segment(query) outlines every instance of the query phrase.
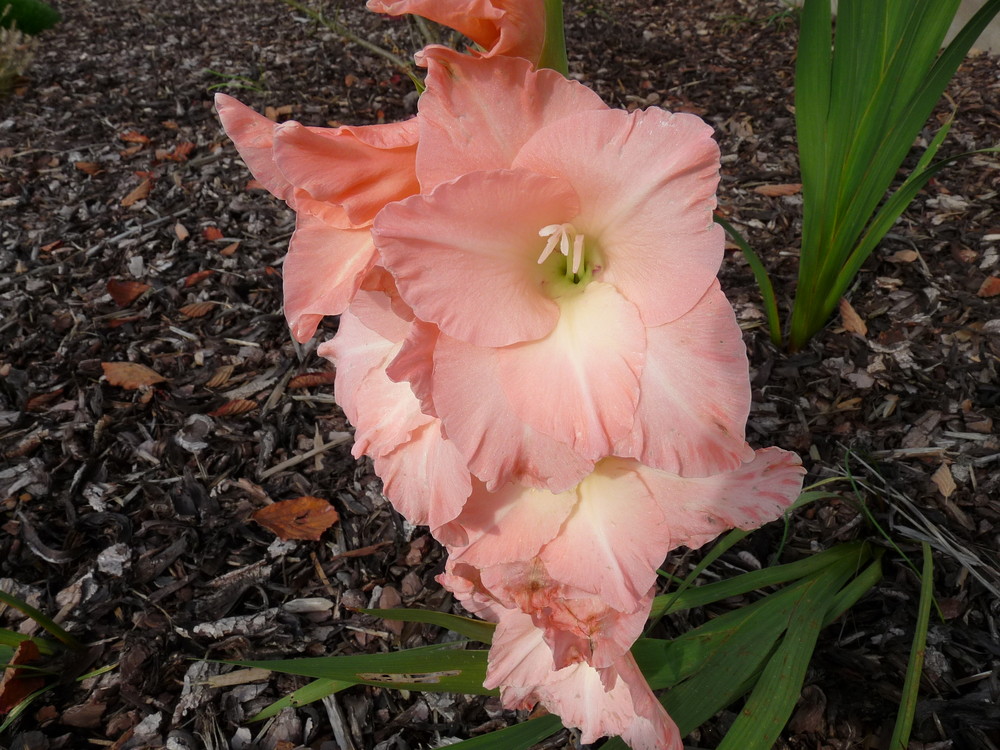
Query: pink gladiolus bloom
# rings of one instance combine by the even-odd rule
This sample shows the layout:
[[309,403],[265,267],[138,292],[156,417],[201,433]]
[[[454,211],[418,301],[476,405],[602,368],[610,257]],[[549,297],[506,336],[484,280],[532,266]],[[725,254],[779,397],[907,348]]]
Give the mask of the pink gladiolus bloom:
[[378,258],[370,235],[370,223],[385,204],[416,193],[415,158],[418,132],[415,120],[392,124],[360,127],[323,128],[305,127],[293,121],[278,125],[224,94],[217,94],[215,103],[224,127],[256,179],[275,196],[286,201],[296,212],[296,227],[284,265],[285,314],[295,339],[303,342],[312,336],[323,316],[341,314]]
[[488,56],[500,55],[525,58],[536,64],[542,52],[545,30],[544,3],[540,0],[368,0],[367,8],[375,12],[393,15],[415,14],[456,30],[483,48]]
[[[529,68],[525,60],[498,58],[478,60],[433,47],[428,53],[428,89],[421,99],[417,174],[424,192],[386,207],[375,220],[373,232],[382,260],[417,317],[441,331],[434,342],[422,338],[420,359],[433,374],[412,369],[392,375],[431,383],[433,409],[474,472],[492,490],[510,481],[561,491],[574,485],[605,455],[632,457],[656,468],[689,476],[706,476],[736,468],[752,456],[743,439],[750,398],[745,347],[733,314],[715,279],[723,248],[723,230],[712,222],[719,163],[711,128],[695,116],[653,109],[629,114],[595,103],[592,93],[579,84]],[[552,440],[544,452],[528,442]]]
[[333,340],[320,345],[318,353],[331,359],[337,366],[335,389],[338,402],[355,428],[354,456],[369,455],[373,460],[376,472],[383,480],[385,493],[392,503],[411,523],[430,526],[432,531],[458,516],[471,490],[471,479],[463,457],[442,434],[439,420],[420,411],[420,404],[407,383],[394,383],[385,373],[385,365],[394,358],[414,322],[399,314],[399,302],[386,292],[361,290],[347,311],[341,315],[338,333]]

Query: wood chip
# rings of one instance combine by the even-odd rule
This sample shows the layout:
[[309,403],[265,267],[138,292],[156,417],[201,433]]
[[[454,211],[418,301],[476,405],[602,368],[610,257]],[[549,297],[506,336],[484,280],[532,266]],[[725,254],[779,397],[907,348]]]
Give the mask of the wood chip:
[[950,470],[947,464],[943,463],[931,476],[931,480],[946,499],[952,495],[957,487]]

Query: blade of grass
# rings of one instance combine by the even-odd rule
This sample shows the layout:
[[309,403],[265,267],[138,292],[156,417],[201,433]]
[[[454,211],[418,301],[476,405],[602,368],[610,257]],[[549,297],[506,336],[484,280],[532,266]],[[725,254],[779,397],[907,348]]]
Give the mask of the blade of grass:
[[250,718],[249,721],[254,722],[271,718],[285,708],[302,706],[322,699],[354,685],[355,683],[347,681],[319,678],[292,692],[280,699],[272,703]]
[[786,635],[763,671],[747,703],[719,746],[719,750],[770,750],[790,716],[799,697],[801,687],[831,600],[853,574],[849,561],[831,567],[806,582],[789,620]]
[[498,691],[485,689],[483,685],[486,675],[487,651],[456,648],[459,644],[450,643],[390,653],[280,660],[226,661],[222,663],[261,668],[308,677],[341,680],[347,682],[397,689],[437,692],[451,692],[484,695],[496,695]]
[[562,723],[556,715],[546,715],[506,728],[448,746],[457,750],[528,750],[533,746],[543,741],[562,728]]
[[368,609],[360,608],[356,611],[389,620],[430,624],[437,625],[460,634],[470,640],[490,645],[496,627],[493,623],[431,610],[411,609],[404,608],[392,609]]
[[721,225],[739,247],[751,268],[754,275],[763,300],[770,338],[776,346],[780,346],[782,342],[780,317],[778,311],[775,294],[771,280],[763,263],[741,234],[725,219],[715,214],[713,219]]
[[36,622],[55,638],[72,650],[82,650],[83,646],[77,639],[66,631],[49,617],[25,602],[0,589],[0,602],[18,610],[23,614]]
[[908,745],[918,698],[919,686],[924,660],[931,605],[933,598],[933,563],[931,549],[927,542],[922,542],[923,559],[921,589],[916,627],[902,693],[902,698],[893,733],[889,745],[889,750],[906,750]]

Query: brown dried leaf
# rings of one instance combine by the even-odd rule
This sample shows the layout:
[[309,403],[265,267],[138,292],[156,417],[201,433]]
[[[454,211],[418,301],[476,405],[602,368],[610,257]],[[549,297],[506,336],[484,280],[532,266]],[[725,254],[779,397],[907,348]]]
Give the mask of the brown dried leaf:
[[27,672],[18,666],[31,664],[39,660],[40,654],[36,645],[30,640],[25,640],[19,644],[12,657],[0,680],[0,715],[8,713],[30,694],[43,687],[45,683],[44,678],[39,676],[34,672]]
[[187,276],[184,281],[184,287],[190,287],[200,282],[213,274],[215,270],[209,269],[198,271]]
[[339,514],[327,500],[310,496],[304,496],[298,498],[274,503],[258,510],[252,516],[253,520],[266,528],[283,540],[303,540],[318,541],[325,530],[334,524],[339,520]]
[[791,183],[787,184],[779,184],[761,185],[754,188],[754,192],[763,195],[771,197],[775,197],[793,195],[799,193],[802,187],[801,183]]
[[321,372],[305,373],[292,378],[288,383],[287,388],[292,389],[316,387],[333,383],[337,373],[328,371],[326,372]]
[[236,399],[227,402],[207,414],[212,417],[225,416],[237,416],[248,412],[258,407],[258,403],[256,401],[244,399]]
[[102,173],[103,171],[98,164],[93,162],[78,161],[74,163],[74,167],[83,172],[92,176]]
[[150,142],[150,138],[136,131],[128,131],[119,135],[120,140],[125,142],[147,144]]
[[887,258],[888,262],[905,263],[910,263],[916,260],[919,256],[917,252],[913,250],[902,250],[894,253]]
[[218,367],[215,371],[210,379],[205,383],[205,387],[210,388],[218,388],[224,386],[228,381],[235,369],[235,366],[231,364]]
[[992,297],[1000,295],[1000,277],[996,276],[991,276],[984,280],[977,293],[978,296],[985,298]]
[[189,318],[194,318],[203,317],[213,309],[217,303],[210,301],[203,301],[190,304],[180,308],[179,312]]
[[135,281],[112,279],[107,282],[107,290],[114,301],[119,307],[126,307],[130,305],[143,294],[151,288],[149,284]]
[[220,255],[227,257],[229,257],[233,255],[239,247],[240,243],[241,242],[237,241],[228,245],[220,251]]
[[957,486],[947,464],[942,464],[934,473],[931,477],[931,480],[946,499],[956,490]]
[[168,158],[178,162],[185,161],[195,148],[195,144],[186,140],[174,147]]
[[178,221],[174,226],[174,231],[179,241],[184,241],[188,239],[190,235],[190,233],[185,226]]
[[145,365],[132,362],[102,362],[101,364],[105,377],[109,384],[129,390],[135,390],[158,383],[166,381],[167,379]]
[[140,200],[147,198],[151,192],[152,182],[149,178],[146,178],[133,190],[125,197],[121,201],[122,207],[130,207]]
[[214,226],[209,226],[204,229],[202,233],[206,240],[214,241],[223,238],[224,235],[221,230]]
[[841,315],[844,328],[847,331],[861,336],[862,337],[866,336],[868,330],[866,324],[850,304],[846,298],[841,298],[839,305],[839,310]]

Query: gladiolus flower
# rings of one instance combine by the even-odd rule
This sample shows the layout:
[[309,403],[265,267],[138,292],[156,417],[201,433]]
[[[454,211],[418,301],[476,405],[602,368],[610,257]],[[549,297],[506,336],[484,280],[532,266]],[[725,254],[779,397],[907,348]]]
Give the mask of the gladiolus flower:
[[415,14],[456,30],[483,48],[488,56],[500,55],[525,58],[535,64],[542,53],[545,31],[544,3],[539,0],[368,0],[367,8],[375,12],[393,15]]
[[294,337],[301,342],[310,339],[323,316],[341,314],[347,307],[368,271],[374,266],[377,256],[370,234],[371,221],[386,203],[409,196],[418,190],[414,169],[418,132],[415,120],[385,125],[331,128],[305,127],[294,121],[278,125],[225,94],[216,94],[215,103],[225,129],[258,182],[296,211],[296,226],[283,267],[285,314]]
[[[561,491],[573,486],[605,455],[633,457],[652,467],[689,476],[705,476],[734,469],[752,456],[743,439],[750,398],[745,349],[735,318],[715,279],[723,248],[723,232],[712,220],[719,165],[711,128],[695,116],[654,110],[627,114],[594,102],[592,92],[549,71],[532,71],[524,60],[498,58],[477,60],[435,47],[428,51],[428,89],[421,100],[417,173],[423,193],[387,206],[375,219],[373,233],[381,258],[416,317],[441,331],[435,341],[409,342],[402,351],[424,346],[420,359],[433,373],[408,370],[410,382],[431,380],[433,409],[474,472],[492,491],[509,481]],[[543,455],[527,440],[538,435],[560,447]],[[474,387],[468,385],[471,371],[482,375]],[[575,465],[569,465],[559,451],[573,453]]]

